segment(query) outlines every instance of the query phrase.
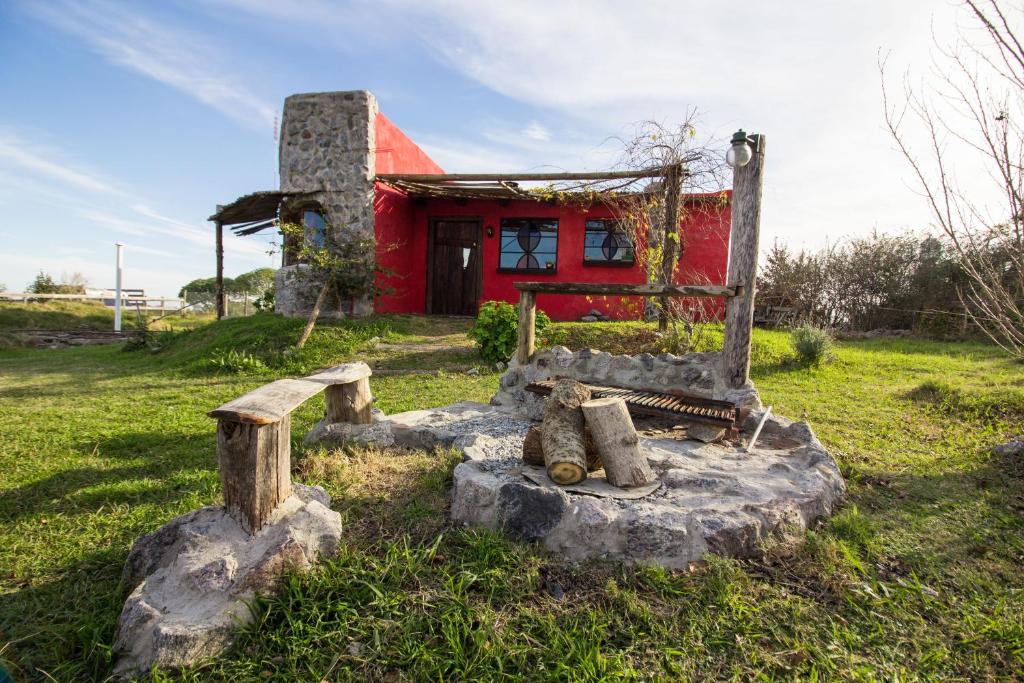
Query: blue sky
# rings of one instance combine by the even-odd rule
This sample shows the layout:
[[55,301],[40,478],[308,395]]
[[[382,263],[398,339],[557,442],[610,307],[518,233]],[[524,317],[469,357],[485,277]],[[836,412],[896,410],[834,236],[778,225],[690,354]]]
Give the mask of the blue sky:
[[[927,227],[927,209],[908,185],[909,175],[884,133],[876,58],[882,48],[899,69],[926,67],[933,26],[940,35],[953,25],[958,10],[945,1],[743,3],[662,1],[441,1],[213,0],[117,3],[0,1],[0,284],[20,291],[41,268],[56,276],[81,271],[95,287],[113,282],[114,241],[127,244],[126,283],[171,296],[189,279],[213,275],[213,230],[206,219],[216,206],[252,190],[277,188],[275,124],[284,97],[295,92],[368,89],[377,94],[382,110],[449,171],[596,169],[615,163],[618,147],[609,137],[628,134],[632,122],[650,118],[677,122],[693,107],[701,111],[699,136],[724,141],[737,126],[766,133],[769,140],[762,241],[813,247],[871,231]],[[277,262],[266,254],[267,240],[230,238],[225,265],[229,275]]]

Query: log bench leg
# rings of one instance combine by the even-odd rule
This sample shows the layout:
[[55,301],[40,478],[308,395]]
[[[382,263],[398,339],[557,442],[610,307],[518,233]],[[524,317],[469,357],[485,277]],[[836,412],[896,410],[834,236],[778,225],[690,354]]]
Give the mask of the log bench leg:
[[224,420],[218,420],[217,437],[217,454],[226,510],[248,534],[254,534],[262,528],[278,505],[291,494],[290,471],[290,414],[277,423],[261,425]]
[[326,415],[328,423],[339,423],[368,424],[372,423],[373,398],[370,388],[369,379],[364,377],[353,382],[328,386],[326,390]]

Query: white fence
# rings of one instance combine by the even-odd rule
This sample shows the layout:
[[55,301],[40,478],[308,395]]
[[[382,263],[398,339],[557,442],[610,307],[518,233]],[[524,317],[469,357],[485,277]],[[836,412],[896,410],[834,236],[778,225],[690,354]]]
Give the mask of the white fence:
[[[61,294],[43,294],[0,291],[0,301],[21,301],[19,302],[51,300],[97,301],[108,307],[114,307],[117,295]],[[185,300],[180,298],[134,296],[127,293],[122,293],[122,308],[126,310],[139,310],[149,312],[158,312],[169,313],[185,307]]]

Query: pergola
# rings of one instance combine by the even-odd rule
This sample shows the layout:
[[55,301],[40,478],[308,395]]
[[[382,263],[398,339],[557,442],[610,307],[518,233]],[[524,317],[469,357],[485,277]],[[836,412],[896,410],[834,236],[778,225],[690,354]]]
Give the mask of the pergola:
[[299,196],[305,196],[311,193],[271,191],[258,191],[243,196],[226,205],[218,205],[215,213],[207,219],[215,223],[216,233],[216,294],[217,318],[221,319],[224,314],[224,299],[223,276],[224,264],[223,231],[224,226],[228,226],[235,235],[248,236],[276,225],[280,204],[284,199]]

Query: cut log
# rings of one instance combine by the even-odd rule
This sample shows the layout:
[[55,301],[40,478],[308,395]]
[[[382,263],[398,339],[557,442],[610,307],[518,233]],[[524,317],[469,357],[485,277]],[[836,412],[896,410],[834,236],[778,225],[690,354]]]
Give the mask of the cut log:
[[217,454],[226,510],[248,534],[254,534],[264,525],[278,505],[291,494],[290,471],[290,415],[285,415],[280,421],[265,425],[225,420],[219,420],[217,432]]
[[540,426],[531,426],[524,438],[523,447],[523,462],[528,465],[541,466],[545,465],[542,442],[542,432]]
[[592,433],[603,462],[607,479],[612,485],[626,488],[648,484],[657,479],[639,445],[639,440],[625,403],[621,398],[598,398],[582,403],[581,408],[587,424]]
[[329,423],[371,424],[372,420],[373,399],[368,378],[364,376],[354,381],[328,386],[326,390],[326,416]]
[[[524,439],[523,448],[523,460],[526,465],[545,466],[541,426],[531,426]],[[602,462],[591,433],[586,427],[584,433],[584,445],[588,472],[592,472],[602,468]]]
[[587,465],[584,432],[585,421],[580,406],[590,399],[591,393],[587,387],[577,381],[569,379],[562,379],[555,384],[549,397],[541,427],[542,436],[541,440],[547,474],[550,479],[557,484],[566,485],[578,483],[586,477]]

